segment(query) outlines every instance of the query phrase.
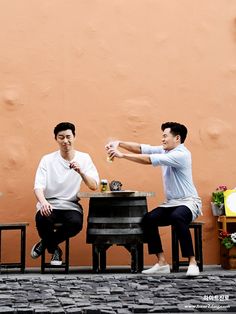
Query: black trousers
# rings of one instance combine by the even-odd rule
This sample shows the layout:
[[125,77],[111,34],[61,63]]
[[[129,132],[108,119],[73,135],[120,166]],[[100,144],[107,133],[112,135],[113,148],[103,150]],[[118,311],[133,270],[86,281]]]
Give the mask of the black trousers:
[[[71,237],[75,236],[77,234],[82,230],[83,220],[83,215],[79,211],[73,210],[58,210],[54,209],[50,216],[42,216],[39,210],[35,216],[37,230],[39,235],[42,240],[43,246],[47,249],[49,253],[53,254],[59,243],[60,243]],[[62,226],[58,227],[57,230],[54,230],[54,223],[62,223]]]
[[192,220],[192,212],[188,207],[184,206],[178,206],[176,207],[170,207],[168,208],[164,207],[160,207],[156,208],[150,212],[146,213],[142,221],[144,236],[145,241],[148,243],[148,248],[149,254],[155,254],[163,252],[158,226],[166,226],[171,225],[175,226],[176,231],[180,244],[182,255],[184,257],[194,256],[192,240],[191,234],[189,229],[189,225]]

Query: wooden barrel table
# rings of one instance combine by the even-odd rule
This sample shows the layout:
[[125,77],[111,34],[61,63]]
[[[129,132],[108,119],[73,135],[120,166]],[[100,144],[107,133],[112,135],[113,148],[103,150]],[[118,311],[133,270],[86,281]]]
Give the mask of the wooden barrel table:
[[[120,245],[125,247],[131,255],[131,272],[140,272],[143,268],[143,233],[141,224],[143,217],[147,211],[147,196],[153,196],[153,193],[149,192],[121,191],[117,192],[90,193],[89,211],[87,229],[87,243],[92,244],[93,268],[93,272],[106,271],[106,251],[113,245]],[[81,193],[79,193],[79,197],[81,197]]]

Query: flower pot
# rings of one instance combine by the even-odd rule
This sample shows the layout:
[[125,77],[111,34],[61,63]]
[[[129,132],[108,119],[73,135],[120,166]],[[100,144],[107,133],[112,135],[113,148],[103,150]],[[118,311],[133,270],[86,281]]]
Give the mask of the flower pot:
[[234,246],[230,249],[226,249],[225,246],[221,245],[220,248],[221,260],[221,264],[222,268],[227,269],[235,269],[236,271],[236,246]]
[[224,204],[221,204],[220,206],[212,202],[211,203],[211,207],[213,216],[220,216],[225,214],[225,211]]

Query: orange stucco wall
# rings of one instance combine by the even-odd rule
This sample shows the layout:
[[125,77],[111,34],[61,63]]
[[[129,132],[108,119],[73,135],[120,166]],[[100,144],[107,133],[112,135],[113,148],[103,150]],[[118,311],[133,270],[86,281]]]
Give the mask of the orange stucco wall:
[[[163,194],[160,169],[130,163],[123,160],[117,160],[111,164],[106,162],[104,146],[109,137],[153,144],[158,144],[161,138],[160,124],[166,120],[180,121],[189,127],[189,135],[185,145],[192,151],[194,181],[203,201],[204,215],[201,219],[205,221],[204,234],[204,263],[209,264],[219,263],[219,251],[216,233],[216,218],[212,216],[210,206],[210,194],[218,184],[225,184],[231,188],[236,186],[235,147],[236,123],[236,1],[212,0],[72,0],[0,0],[0,128],[1,140],[0,161],[0,218],[1,222],[28,221],[30,225],[27,231],[27,266],[38,266],[40,262],[31,260],[29,256],[30,248],[38,238],[34,224],[35,204],[33,185],[35,170],[42,155],[57,149],[52,130],[59,121],[71,121],[77,125],[77,149],[90,153],[102,178],[122,180],[125,189],[155,191],[157,196],[148,200],[150,209],[163,199]],[[72,240],[71,265],[91,265],[91,247],[85,243],[86,220],[88,201],[82,200],[85,211],[85,222],[83,232]],[[129,254],[119,246],[108,250],[108,264],[129,264]],[[17,252],[14,248],[18,235],[6,234],[7,244],[3,244],[3,256],[14,259]],[[170,229],[162,229],[164,247],[170,261]],[[145,252],[145,264],[151,264],[155,260]]]

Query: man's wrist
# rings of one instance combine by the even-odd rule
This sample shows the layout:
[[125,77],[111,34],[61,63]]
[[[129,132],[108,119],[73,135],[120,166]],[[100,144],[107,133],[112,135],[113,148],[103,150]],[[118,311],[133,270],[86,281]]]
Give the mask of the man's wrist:
[[83,180],[87,177],[86,176],[84,173],[80,173],[78,172],[82,178]]

